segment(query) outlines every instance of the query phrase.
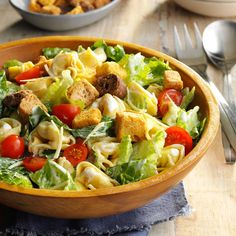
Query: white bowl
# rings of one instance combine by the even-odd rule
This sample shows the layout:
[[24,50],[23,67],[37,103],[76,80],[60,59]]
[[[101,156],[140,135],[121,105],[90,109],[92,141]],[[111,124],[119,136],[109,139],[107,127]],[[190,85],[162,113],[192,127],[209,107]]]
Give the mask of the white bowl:
[[105,16],[119,4],[120,0],[112,0],[112,2],[108,4],[103,7],[85,13],[74,15],[57,15],[59,16],[43,14],[36,13],[29,11],[28,7],[30,0],[9,0],[10,3],[15,9],[22,17],[26,21],[31,24],[42,29],[53,31],[64,31],[73,29],[85,26],[99,20]]
[[190,11],[203,15],[214,17],[231,17],[236,16],[236,0],[224,0],[226,1],[220,0],[174,0],[175,2],[184,8]]

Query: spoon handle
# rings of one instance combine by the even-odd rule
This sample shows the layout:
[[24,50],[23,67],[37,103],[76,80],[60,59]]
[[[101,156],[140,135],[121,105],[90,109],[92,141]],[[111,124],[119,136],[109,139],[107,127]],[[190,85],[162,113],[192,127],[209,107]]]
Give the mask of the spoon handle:
[[224,97],[213,82],[211,81],[206,73],[207,72],[198,71],[199,73],[208,83],[212,92],[217,100],[219,105],[220,115],[221,123],[226,136],[227,136],[228,140],[230,143],[233,149],[236,151],[236,117],[231,109],[231,108],[228,103]]
[[235,103],[234,96],[232,88],[232,78],[230,74],[226,71],[224,74],[224,80],[223,80],[224,82],[223,87],[224,85],[223,91],[224,89],[224,95],[232,111],[234,112],[236,111],[236,107]]

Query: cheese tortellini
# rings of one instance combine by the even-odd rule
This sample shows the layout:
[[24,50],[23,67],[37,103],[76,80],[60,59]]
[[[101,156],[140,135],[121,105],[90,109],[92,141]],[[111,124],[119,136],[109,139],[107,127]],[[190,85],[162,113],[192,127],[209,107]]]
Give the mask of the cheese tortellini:
[[19,135],[21,131],[21,123],[18,121],[12,118],[4,118],[0,119],[0,142],[1,142],[8,136],[13,134],[15,135]]
[[86,161],[82,161],[84,162],[79,163],[76,169],[76,173],[75,182],[78,183],[82,184],[88,189],[94,190],[95,189],[110,187],[118,185],[118,183],[116,180],[112,179],[99,169],[91,163]]
[[158,159],[157,168],[158,166],[158,171],[161,171],[169,167],[175,166],[177,162],[184,158],[185,154],[185,148],[183,145],[179,144],[175,144],[167,146],[162,149],[161,155]]
[[91,140],[89,143],[90,148],[94,151],[96,161],[95,162],[97,167],[103,170],[106,170],[107,167],[110,167],[114,166],[118,159],[119,145],[120,144],[117,140],[116,138],[110,137],[104,137],[99,139]]
[[32,132],[30,135],[29,139],[29,143],[28,148],[29,146],[29,152],[31,152],[35,155],[41,154],[45,150],[57,150],[60,146],[62,150],[75,143],[75,138],[68,132],[64,130],[63,131],[61,135],[61,133],[57,126],[52,122],[46,121],[42,121]]

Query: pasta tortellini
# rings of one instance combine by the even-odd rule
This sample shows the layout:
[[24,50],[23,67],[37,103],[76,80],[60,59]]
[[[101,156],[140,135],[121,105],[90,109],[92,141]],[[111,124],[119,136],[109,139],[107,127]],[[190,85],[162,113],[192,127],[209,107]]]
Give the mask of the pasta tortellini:
[[102,138],[96,139],[92,141],[89,142],[89,144],[90,148],[94,151],[96,162],[96,166],[101,169],[105,171],[107,167],[111,167],[114,166],[118,159],[119,145],[120,144],[117,140],[116,138],[110,137],[104,137]]
[[92,105],[92,107],[99,108],[104,116],[108,116],[115,119],[117,111],[118,112],[122,112],[126,110],[126,104],[121,99],[117,97],[107,93],[102,97],[96,100]]
[[18,121],[12,118],[3,118],[1,119],[0,120],[0,143],[8,136],[13,134],[18,135],[20,134],[21,130],[21,123]]
[[65,130],[61,133],[57,126],[52,122],[46,121],[42,121],[32,132],[30,135],[29,139],[29,143],[28,148],[29,146],[29,152],[31,152],[35,155],[40,154],[45,150],[49,149],[50,150],[58,150],[59,146],[63,150],[69,146],[75,143],[75,139],[69,132],[65,131]]
[[112,179],[103,172],[100,170],[95,166],[89,162],[85,161],[84,161],[80,163],[79,163],[76,169],[76,173],[75,182],[76,184],[79,183],[83,184],[85,187],[92,190],[102,188],[110,187],[118,185],[117,181],[113,179]]
[[158,170],[159,171],[161,171],[167,168],[167,167],[171,167],[175,165],[180,160],[184,158],[185,154],[185,149],[183,145],[179,144],[175,144],[167,146],[162,149],[160,157],[159,156],[157,164]]

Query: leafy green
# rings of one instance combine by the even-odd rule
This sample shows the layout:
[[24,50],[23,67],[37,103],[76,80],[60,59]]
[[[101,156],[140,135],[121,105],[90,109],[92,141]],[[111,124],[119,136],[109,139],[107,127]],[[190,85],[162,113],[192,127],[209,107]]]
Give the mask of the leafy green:
[[14,60],[9,60],[4,63],[3,68],[6,69],[10,67],[17,66],[21,66],[22,64],[23,63],[18,60],[12,59]]
[[52,160],[48,160],[42,169],[30,174],[30,177],[33,182],[39,186],[39,188],[44,189],[68,190],[77,190],[77,187],[72,178],[69,172],[64,168]]
[[70,75],[70,71],[69,70],[65,70],[62,74],[62,79],[58,79],[58,77],[55,82],[50,85],[47,91],[43,97],[41,99],[43,103],[50,103],[51,105],[62,104],[60,103],[65,103],[67,99],[66,98],[66,92],[68,88],[69,87],[73,84],[73,80]]
[[9,92],[9,89],[7,85],[7,81],[6,74],[4,70],[0,70],[0,115],[2,115],[3,110],[3,106],[2,102],[5,97]]
[[195,139],[200,135],[201,123],[198,116],[199,107],[195,106],[194,108],[187,111],[184,110],[179,107],[172,101],[169,103],[169,107],[168,111],[162,119],[162,121],[166,124],[170,126],[174,126],[175,125],[184,129],[190,134],[193,139]]
[[0,181],[13,185],[17,185],[19,186],[31,188],[32,186],[30,179],[28,177],[28,172],[21,166],[22,162],[21,160],[8,158],[0,157]]
[[67,48],[62,48],[57,47],[53,48],[44,48],[42,49],[42,53],[47,59],[51,59],[58,55],[58,54],[62,52],[65,53],[63,52],[68,52],[72,51],[71,49]]
[[132,160],[126,163],[125,163],[108,168],[106,173],[112,178],[116,180],[121,184],[126,184],[132,182],[139,181],[139,180],[147,178],[156,174],[157,174],[156,158],[152,156],[151,156],[144,159],[136,160]]
[[128,162],[130,159],[130,157],[133,151],[132,142],[130,135],[126,136],[125,135],[122,139],[120,145],[119,143],[119,147],[118,162],[116,163],[120,164]]
[[53,159],[55,155],[55,152],[57,151],[53,150],[47,149],[42,152],[42,156],[43,156],[49,159]]
[[183,89],[182,92],[184,96],[183,97],[182,101],[180,105],[181,108],[186,110],[188,106],[192,101],[194,98],[195,91],[195,87],[193,87],[190,91],[188,87],[187,87]]
[[146,86],[151,84],[154,83],[162,84],[163,80],[164,71],[168,69],[170,69],[168,65],[162,61],[157,59],[158,58],[146,58],[140,53],[136,53],[138,54],[127,54],[123,57],[119,63],[127,72],[128,76],[126,80],[127,84],[132,81],[134,81],[138,83],[142,86]]
[[98,40],[100,41],[96,41],[91,47],[92,50],[95,50],[97,48],[103,48],[107,56],[107,58],[113,61],[118,62],[125,56],[125,52],[123,46],[119,45],[114,46],[108,46],[104,40]]
[[114,122],[110,117],[106,116],[104,117],[103,117],[102,121],[97,125],[88,126],[80,129],[72,129],[70,130],[73,136],[76,137],[80,137],[87,140],[89,138],[95,138],[100,137],[107,136],[109,131],[111,127],[113,127]]

